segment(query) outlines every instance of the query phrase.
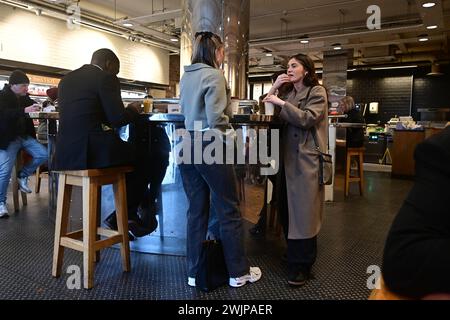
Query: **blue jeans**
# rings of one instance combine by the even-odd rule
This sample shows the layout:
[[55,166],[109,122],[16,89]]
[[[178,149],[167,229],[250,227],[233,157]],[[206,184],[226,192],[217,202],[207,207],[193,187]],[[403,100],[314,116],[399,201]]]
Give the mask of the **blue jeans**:
[[218,221],[220,237],[223,245],[225,259],[230,277],[239,277],[249,273],[249,263],[245,253],[243,238],[243,227],[237,192],[234,165],[216,164],[181,164],[180,168],[183,184],[189,203],[187,218],[187,247],[188,277],[196,277],[199,259],[203,242],[206,238],[210,208],[212,207]]
[[23,167],[20,173],[20,177],[27,177],[33,174],[39,166],[47,161],[48,157],[46,148],[35,139],[29,136],[25,138],[19,137],[10,143],[7,149],[5,150],[0,149],[0,202],[6,202],[7,190],[11,175],[12,168],[14,166],[17,154],[20,149],[24,149],[32,156],[32,160]]

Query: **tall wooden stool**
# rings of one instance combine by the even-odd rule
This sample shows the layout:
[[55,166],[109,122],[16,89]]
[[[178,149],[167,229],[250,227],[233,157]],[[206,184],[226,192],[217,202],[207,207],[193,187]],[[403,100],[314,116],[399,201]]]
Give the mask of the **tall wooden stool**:
[[48,169],[46,164],[40,166],[36,169],[35,180],[35,193],[39,193],[40,192],[41,182],[42,176],[44,176],[48,175]]
[[[94,281],[94,262],[100,258],[96,258],[96,252],[117,243],[121,243],[121,253],[124,272],[130,271],[130,254],[128,234],[128,220],[125,177],[125,173],[133,171],[132,167],[114,167],[115,168],[81,170],[77,171],[59,171],[59,176],[54,248],[52,275],[58,278],[61,273],[64,251],[64,247],[83,252],[83,265],[84,273],[83,280],[84,288],[88,289],[93,287]],[[97,227],[98,220],[100,215],[101,185],[113,184],[118,230],[114,231]],[[83,202],[83,229],[68,233],[69,211],[72,186],[81,186]],[[99,235],[107,238],[102,240],[98,239]]]
[[[364,184],[363,161],[365,148],[361,147],[362,148],[347,148],[346,164],[345,183],[345,196],[347,197],[349,193],[349,187],[350,183],[355,182],[359,182],[359,187],[360,195],[363,195]],[[358,157],[358,169],[359,175],[358,177],[350,176],[351,163],[352,157]]]
[[27,205],[27,195],[26,193],[19,190],[19,187],[17,177],[18,174],[23,165],[22,152],[23,151],[19,151],[16,157],[15,165],[14,166],[12,170],[11,179],[11,185],[13,196],[13,200],[14,210],[15,212],[19,211],[19,193],[20,191],[22,201],[22,205],[25,206]]

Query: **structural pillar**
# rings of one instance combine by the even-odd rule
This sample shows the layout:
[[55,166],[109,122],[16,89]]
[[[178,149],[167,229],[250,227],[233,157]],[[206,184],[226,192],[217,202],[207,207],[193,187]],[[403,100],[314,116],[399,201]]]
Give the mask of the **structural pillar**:
[[192,46],[195,33],[201,31],[209,31],[218,35],[223,39],[225,46],[225,55],[223,67],[224,73],[231,91],[231,96],[241,99],[247,99],[248,57],[249,24],[250,12],[250,0],[182,0],[182,8],[183,12],[181,29],[180,72],[181,77],[184,70],[184,66],[190,64],[192,53]]

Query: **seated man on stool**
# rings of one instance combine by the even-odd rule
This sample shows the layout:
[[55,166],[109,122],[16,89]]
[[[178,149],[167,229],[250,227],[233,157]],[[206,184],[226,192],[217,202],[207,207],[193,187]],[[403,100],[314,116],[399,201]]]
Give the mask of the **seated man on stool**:
[[[118,134],[110,128],[119,128],[137,120],[141,111],[140,103],[132,103],[125,108],[121,98],[120,83],[117,77],[120,67],[120,62],[116,55],[109,49],[100,49],[93,53],[91,64],[87,64],[65,76],[59,84],[59,103],[60,119],[53,170],[76,170],[95,169],[127,165],[135,166],[134,172],[127,174],[126,178],[129,231],[135,238],[149,233],[143,226],[137,214],[138,207],[146,190],[146,184],[141,182],[142,178],[141,167],[136,161],[134,146],[130,143],[121,140]],[[109,228],[117,229],[115,212],[105,222]]]
[[41,108],[28,96],[28,86],[30,81],[26,74],[20,70],[14,70],[9,78],[9,82],[0,92],[0,218],[8,217],[8,211],[6,203],[7,190],[11,175],[18,151],[23,148],[32,156],[32,160],[24,166],[18,175],[18,181],[19,187],[22,192],[28,193],[32,192],[27,184],[28,178],[41,164],[47,161],[47,149],[35,139],[36,135],[33,123],[31,119],[26,117],[26,113],[38,111]]

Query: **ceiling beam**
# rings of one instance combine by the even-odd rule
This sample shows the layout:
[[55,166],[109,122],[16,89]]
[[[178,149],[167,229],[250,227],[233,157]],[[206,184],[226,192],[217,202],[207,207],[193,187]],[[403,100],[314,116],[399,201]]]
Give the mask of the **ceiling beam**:
[[136,21],[140,24],[142,25],[146,25],[157,22],[174,19],[182,16],[182,10],[180,9],[175,9],[177,10],[173,10],[156,13],[149,15],[140,16],[131,18],[129,17],[124,18],[120,20],[116,21],[116,23],[121,24],[125,23],[127,22],[132,23]]

